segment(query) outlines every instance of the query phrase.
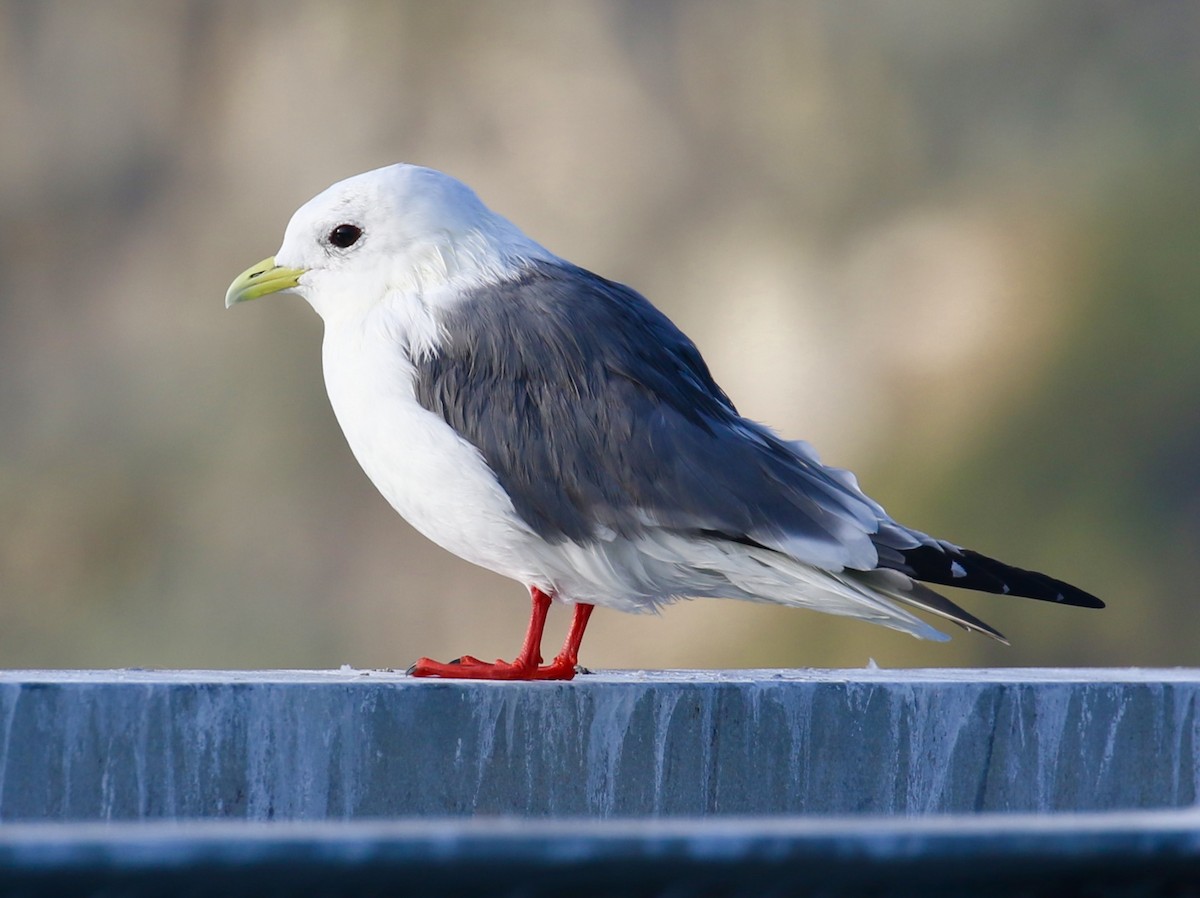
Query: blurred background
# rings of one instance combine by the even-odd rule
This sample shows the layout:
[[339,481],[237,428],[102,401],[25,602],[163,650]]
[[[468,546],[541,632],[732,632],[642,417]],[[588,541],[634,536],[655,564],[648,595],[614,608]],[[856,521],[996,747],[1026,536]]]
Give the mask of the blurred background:
[[[425,3],[43,2],[0,2],[0,666],[405,667],[419,655],[512,657],[524,632],[528,600],[521,586],[473,568],[423,540],[393,513],[352,460],[329,408],[320,374],[320,319],[298,298],[269,299],[226,312],[222,298],[233,276],[276,249],[291,212],[336,179],[399,160],[430,164],[469,182],[489,204],[560,255],[643,291],[691,336],[743,413],[814,445],[907,524],[1084,587],[1110,602],[1104,612],[948,591],[1011,638],[1011,649],[957,630],[944,646],[850,620],[726,601],[683,602],[656,618],[598,612],[581,659],[592,667],[1079,665],[1200,664],[1200,356],[1200,4],[937,0]],[[568,615],[558,610],[546,646],[557,646]]]

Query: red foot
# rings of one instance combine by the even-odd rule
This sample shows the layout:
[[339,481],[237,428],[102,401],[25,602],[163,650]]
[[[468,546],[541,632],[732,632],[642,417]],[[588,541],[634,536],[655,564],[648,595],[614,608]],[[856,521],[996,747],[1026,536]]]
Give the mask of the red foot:
[[484,662],[472,656],[465,656],[452,663],[441,663],[422,657],[407,671],[411,676],[457,679],[519,680],[571,680],[575,675],[579,648],[593,605],[577,604],[569,631],[562,650],[549,665],[541,666],[540,645],[546,617],[551,603],[551,597],[536,587],[531,587],[532,609],[529,626],[521,652],[514,662],[497,661],[493,663]]
[[576,662],[558,657],[546,666],[526,666],[517,661],[512,663],[499,660],[494,663],[485,663],[467,656],[456,662],[442,663],[426,658],[419,659],[408,672],[411,676],[456,679],[505,680],[572,680],[576,672]]

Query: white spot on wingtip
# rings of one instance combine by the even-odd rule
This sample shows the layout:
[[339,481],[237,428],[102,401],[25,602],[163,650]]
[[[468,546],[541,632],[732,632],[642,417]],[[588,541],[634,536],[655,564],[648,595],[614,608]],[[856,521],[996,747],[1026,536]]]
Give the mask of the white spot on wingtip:
[[956,561],[951,563],[951,573],[955,578],[959,578],[967,576],[966,570]]

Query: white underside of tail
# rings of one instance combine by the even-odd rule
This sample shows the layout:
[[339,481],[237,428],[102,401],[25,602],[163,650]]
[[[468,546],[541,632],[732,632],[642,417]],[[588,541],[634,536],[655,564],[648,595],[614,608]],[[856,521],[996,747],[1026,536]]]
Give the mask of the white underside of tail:
[[906,594],[913,581],[895,571],[825,571],[777,552],[717,539],[694,538],[670,531],[650,530],[635,539],[609,538],[582,544],[567,542],[529,547],[538,561],[526,574],[529,582],[554,594],[563,601],[592,603],[628,612],[653,612],[663,605],[689,597],[728,598],[785,605],[861,619],[926,639],[945,641],[948,637],[895,603],[910,601]]

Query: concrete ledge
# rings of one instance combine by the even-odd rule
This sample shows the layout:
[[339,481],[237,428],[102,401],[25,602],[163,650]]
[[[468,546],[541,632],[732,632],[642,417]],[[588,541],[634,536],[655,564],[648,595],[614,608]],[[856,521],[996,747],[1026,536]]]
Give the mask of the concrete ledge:
[[197,818],[312,821],[415,816],[618,817],[813,814],[915,815],[991,811],[1057,812],[1192,806],[1200,794],[1200,671],[1052,670],[976,671],[793,671],[602,673],[561,685],[418,681],[393,673],[348,670],[333,672],[11,672],[0,674],[0,819],[7,821],[95,821]]
[[1057,816],[984,815],[967,818],[807,818],[628,821],[542,821],[507,819],[266,824],[212,821],[181,824],[46,824],[0,826],[0,895],[73,894],[133,898],[139,896],[218,894],[224,896],[301,895],[574,896],[823,896],[1048,896],[1193,896],[1200,877],[1200,811]]

